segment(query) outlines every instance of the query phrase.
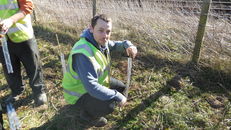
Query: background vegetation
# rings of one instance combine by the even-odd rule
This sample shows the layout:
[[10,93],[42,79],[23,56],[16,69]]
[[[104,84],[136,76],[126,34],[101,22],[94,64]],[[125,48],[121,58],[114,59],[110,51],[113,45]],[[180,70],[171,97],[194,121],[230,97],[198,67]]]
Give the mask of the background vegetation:
[[[109,14],[113,19],[113,27],[112,40],[131,40],[138,48],[139,54],[133,64],[131,87],[129,94],[128,104],[122,109],[117,108],[115,112],[107,117],[110,123],[102,129],[155,129],[230,129],[231,125],[230,95],[231,79],[231,32],[230,15],[220,15],[219,12],[210,12],[210,16],[206,27],[206,31],[202,53],[202,59],[199,65],[195,66],[190,63],[192,53],[199,19],[198,12],[200,12],[200,3],[187,4],[192,8],[179,8],[186,5],[175,2],[143,0],[141,7],[139,1],[119,0],[99,0],[97,3],[97,12]],[[32,101],[31,94],[25,71],[23,73],[27,88],[23,98],[13,105],[17,108],[17,113],[22,123],[22,129],[55,129],[97,129],[82,123],[78,120],[78,110],[74,110],[63,100],[61,85],[62,75],[62,69],[59,57],[60,53],[64,53],[66,60],[73,44],[77,41],[82,30],[87,27],[92,16],[92,8],[91,1],[87,0],[34,0],[35,5],[34,26],[35,33],[40,50],[45,82],[47,87],[47,91],[49,98],[49,103],[47,108],[40,107],[35,109]],[[112,75],[126,83],[126,58],[121,57],[120,59],[113,58]],[[2,71],[0,76],[1,84],[1,101],[3,101],[10,93]],[[4,113],[4,126],[8,129],[8,123],[6,115]],[[60,46],[57,45],[56,35],[58,35]],[[193,7],[198,8],[196,11]]]

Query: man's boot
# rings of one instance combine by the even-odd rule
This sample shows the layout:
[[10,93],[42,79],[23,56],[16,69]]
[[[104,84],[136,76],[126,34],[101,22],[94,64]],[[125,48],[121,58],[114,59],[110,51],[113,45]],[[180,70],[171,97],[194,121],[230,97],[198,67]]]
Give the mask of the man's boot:
[[95,126],[96,127],[102,127],[106,125],[107,123],[107,119],[103,117],[92,118],[87,112],[83,111],[81,111],[80,114],[80,118],[81,120],[86,122],[90,124],[91,125]]
[[12,94],[10,95],[9,96],[8,98],[7,96],[6,102],[12,102],[13,103],[17,101],[22,97],[25,90],[25,86],[21,86],[20,89],[16,90],[14,90],[10,89],[12,90]]
[[35,104],[36,106],[40,106],[46,103],[47,103],[47,97],[45,92],[41,92],[43,93],[35,94],[34,98]]

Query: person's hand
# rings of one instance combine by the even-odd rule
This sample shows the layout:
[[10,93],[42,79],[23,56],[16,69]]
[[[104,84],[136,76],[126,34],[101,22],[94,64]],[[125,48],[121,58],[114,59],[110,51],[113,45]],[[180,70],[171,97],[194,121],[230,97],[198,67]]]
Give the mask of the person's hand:
[[134,59],[136,57],[137,53],[137,48],[135,46],[131,46],[127,48],[126,51],[128,56]]
[[121,107],[125,105],[127,101],[127,98],[125,97],[121,100],[121,103],[120,101],[118,105],[120,106],[118,107]]
[[[2,24],[0,24],[0,39],[4,37],[4,32],[2,30]],[[1,45],[1,41],[0,43]]]
[[4,20],[0,22],[1,32],[2,30],[5,34],[8,30],[14,23],[12,19],[8,18],[9,19],[4,19]]

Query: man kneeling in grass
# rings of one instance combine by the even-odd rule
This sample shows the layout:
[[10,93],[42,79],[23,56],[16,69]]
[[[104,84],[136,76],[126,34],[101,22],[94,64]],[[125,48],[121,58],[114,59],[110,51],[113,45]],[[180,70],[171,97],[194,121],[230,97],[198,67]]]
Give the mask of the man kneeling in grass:
[[64,89],[64,96],[66,101],[70,104],[72,104],[81,109],[80,115],[80,119],[89,123],[97,127],[101,127],[107,124],[107,120],[103,117],[113,112],[114,108],[117,104],[121,106],[125,105],[127,98],[122,94],[126,86],[120,81],[111,77],[110,76],[110,51],[122,52],[127,52],[127,55],[135,59],[137,52],[137,48],[129,41],[109,41],[110,37],[112,28],[112,21],[109,17],[104,14],[100,14],[92,18],[90,28],[84,30],[80,37],[80,40],[75,44],[70,53],[67,67],[67,71],[64,75],[62,85]]

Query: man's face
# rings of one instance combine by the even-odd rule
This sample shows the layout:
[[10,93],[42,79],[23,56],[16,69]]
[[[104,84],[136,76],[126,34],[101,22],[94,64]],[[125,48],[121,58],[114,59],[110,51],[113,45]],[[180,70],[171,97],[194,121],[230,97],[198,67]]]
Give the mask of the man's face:
[[101,19],[98,19],[96,24],[94,28],[92,27],[90,27],[90,30],[93,34],[94,38],[99,45],[105,46],[105,45],[108,41],[110,38],[112,27],[112,23],[110,22],[106,22]]

